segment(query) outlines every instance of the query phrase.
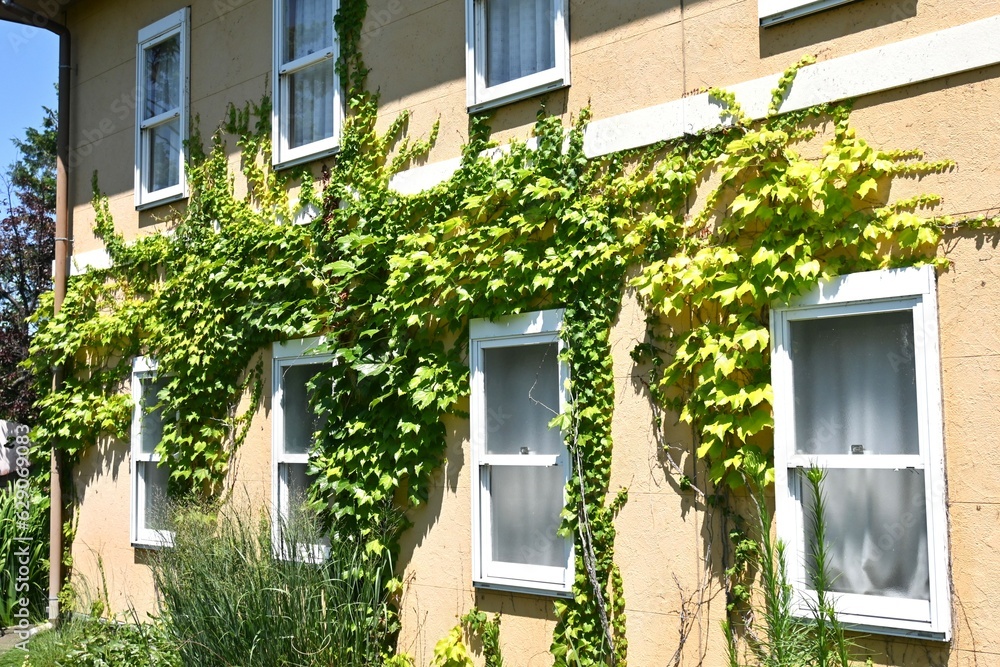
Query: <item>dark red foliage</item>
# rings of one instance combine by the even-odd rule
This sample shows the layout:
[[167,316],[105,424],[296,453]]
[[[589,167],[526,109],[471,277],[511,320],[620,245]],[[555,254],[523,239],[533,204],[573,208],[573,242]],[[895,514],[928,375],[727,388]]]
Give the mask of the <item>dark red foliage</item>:
[[20,158],[0,181],[0,279],[0,418],[29,424],[33,423],[34,382],[29,372],[19,366],[27,356],[33,329],[26,319],[37,309],[40,295],[52,288],[51,271],[54,254],[55,150],[56,119],[52,111],[47,108],[41,129],[28,129],[24,141],[14,141],[20,152]]

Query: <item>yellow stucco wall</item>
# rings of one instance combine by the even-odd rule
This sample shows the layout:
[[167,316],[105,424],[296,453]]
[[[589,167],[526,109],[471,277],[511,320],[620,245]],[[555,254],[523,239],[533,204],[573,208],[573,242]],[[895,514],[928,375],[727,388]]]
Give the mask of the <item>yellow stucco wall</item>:
[[[1000,1],[962,2],[865,0],[766,30],[759,29],[753,0],[667,0],[570,0],[572,87],[498,109],[493,123],[498,137],[527,137],[540,101],[568,121],[589,103],[597,119],[672,100],[700,87],[734,84],[779,71],[807,52],[828,59],[998,14]],[[1000,258],[996,234],[964,233],[950,237],[945,251],[953,266],[939,277],[939,296],[955,637],[950,644],[877,638],[865,640],[877,665],[1000,664],[1000,583],[991,573],[1000,567],[1000,467],[995,434],[1000,431]],[[704,503],[690,491],[679,491],[652,426],[653,414],[628,351],[645,335],[644,314],[630,294],[613,334],[617,390],[611,491],[628,486],[630,499],[618,519],[617,558],[624,580],[631,665],[671,664],[681,624],[681,600],[704,582],[706,544],[714,545],[703,614],[692,627],[681,664],[722,665],[724,596],[719,592],[720,524],[706,518]],[[67,15],[74,37],[72,198],[76,254],[101,248],[91,232],[90,178],[97,169],[119,230],[130,238],[162,228],[169,206],[138,214],[133,203],[135,36],[140,28],[188,4],[182,0],[94,0],[76,4]],[[401,570],[406,586],[401,609],[404,625],[399,646],[427,665],[434,645],[472,605],[504,615],[501,636],[508,665],[547,665],[554,619],[548,598],[475,591],[471,585],[471,482],[467,421],[449,419],[447,463],[437,474],[428,505],[410,513],[414,526],[403,538]],[[896,181],[892,198],[928,191],[944,195],[943,214],[987,210],[1000,204],[1000,65],[861,98],[852,119],[860,134],[882,148],[925,148],[928,159],[953,158],[959,166],[945,174]],[[383,127],[403,108],[412,111],[409,133],[423,136],[438,119],[442,131],[429,162],[456,157],[467,134],[463,0],[371,0],[363,45],[372,87],[382,92]],[[94,590],[104,578],[113,608],[153,609],[153,593],[145,554],[129,546],[129,468],[127,443],[105,443],[89,451],[76,471],[77,533],[73,548],[75,581]],[[194,0],[192,4],[191,106],[206,135],[223,116],[227,104],[257,100],[270,89],[271,2],[267,0]],[[232,495],[263,508],[270,500],[270,401],[266,395],[233,468]],[[688,448],[689,432],[677,426],[665,434],[678,457]]]

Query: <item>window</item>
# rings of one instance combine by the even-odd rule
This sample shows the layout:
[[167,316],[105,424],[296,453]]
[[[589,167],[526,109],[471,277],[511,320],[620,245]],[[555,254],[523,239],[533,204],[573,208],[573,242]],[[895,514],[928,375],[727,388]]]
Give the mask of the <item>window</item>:
[[948,638],[950,630],[942,423],[935,275],[931,267],[853,274],[829,282],[789,306],[772,310],[777,523],[779,535],[789,547],[789,573],[797,595],[798,610],[806,616],[816,597],[811,588],[810,508],[813,501],[804,473],[813,464],[825,469],[826,525],[832,600],[842,620],[875,632]]
[[339,6],[339,0],[274,0],[274,81],[272,122],[273,134],[273,163],[278,166],[289,166],[332,153],[338,148],[343,113],[341,88],[336,66],[339,44],[334,25],[334,18]]
[[569,459],[561,431],[549,428],[549,422],[565,409],[568,366],[558,358],[563,347],[558,335],[564,313],[559,309],[513,316],[496,322],[477,320],[470,322],[471,408],[470,420],[473,470],[473,527],[474,583],[481,587],[563,594],[569,593],[572,583],[572,540],[558,535],[569,474]]
[[839,5],[846,4],[855,0],[758,0],[760,26],[768,26],[787,21],[803,16],[821,11]]
[[165,503],[170,472],[169,466],[161,465],[161,456],[155,451],[163,433],[162,410],[159,406],[158,392],[166,385],[166,379],[158,377],[155,363],[148,359],[140,357],[133,362],[131,387],[134,407],[131,434],[131,541],[133,546],[158,548],[172,545],[172,533],[167,529]]
[[[307,473],[309,453],[316,433],[322,426],[322,420],[313,410],[311,403],[314,379],[332,363],[332,355],[321,353],[325,346],[324,338],[312,338],[273,344],[272,441],[272,501],[275,544],[284,545],[281,535],[281,529],[295,519],[297,511],[305,501],[308,490],[315,478]],[[316,561],[324,559],[328,545],[300,545],[298,559]],[[282,545],[280,553],[285,558],[289,557]]]
[[184,8],[139,31],[137,55],[137,95],[135,189],[136,207],[141,209],[177,200],[186,196],[186,180],[185,175],[186,153],[185,143],[188,138],[188,107],[189,53],[188,49],[189,9]]
[[472,112],[504,104],[568,85],[570,80],[567,0],[466,0],[466,34],[468,107]]

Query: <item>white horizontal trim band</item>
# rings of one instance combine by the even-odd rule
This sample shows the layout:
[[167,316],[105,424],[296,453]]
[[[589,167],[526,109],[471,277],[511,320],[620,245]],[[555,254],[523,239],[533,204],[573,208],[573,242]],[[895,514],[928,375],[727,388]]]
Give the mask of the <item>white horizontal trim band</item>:
[[[780,110],[786,112],[862,96],[951,75],[1000,63],[1000,17],[1000,15],[815,64],[801,69]],[[721,107],[705,93],[591,122],[585,130],[584,153],[591,158],[693,134],[721,125],[720,115]],[[415,194],[449,179],[461,165],[461,159],[452,159],[401,172],[392,178],[391,187],[402,194]],[[781,73],[729,86],[749,118],[760,119],[767,115],[772,92],[778,84]]]

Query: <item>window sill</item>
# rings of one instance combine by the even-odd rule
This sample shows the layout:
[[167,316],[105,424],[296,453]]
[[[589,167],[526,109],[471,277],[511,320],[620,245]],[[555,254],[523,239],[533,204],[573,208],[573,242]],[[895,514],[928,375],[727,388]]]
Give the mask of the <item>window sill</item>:
[[759,19],[761,27],[769,27],[793,20],[829,9],[839,5],[847,4],[856,0],[817,0],[810,2],[791,3],[787,2],[777,2],[773,0],[765,5],[765,0],[759,0],[761,4]]
[[563,590],[540,584],[536,586],[528,582],[521,584],[516,584],[500,583],[481,581],[473,581],[473,587],[480,590],[502,592],[533,596],[567,599],[573,597],[572,590]]
[[311,162],[331,157],[339,153],[341,149],[340,143],[335,146],[331,147],[297,157],[282,161],[273,163],[272,166],[275,171],[281,171],[304,165]]
[[560,79],[551,82],[530,87],[519,91],[493,97],[489,97],[468,107],[468,113],[473,114],[531,98],[539,95],[570,87],[570,83],[561,77]]
[[169,533],[160,539],[134,540],[131,543],[132,548],[137,550],[152,551],[158,551],[173,548],[174,544],[174,537],[173,533]]
[[135,209],[138,211],[144,211],[170,204],[187,199],[188,195],[186,191],[180,193],[171,195],[145,202],[136,204]]

